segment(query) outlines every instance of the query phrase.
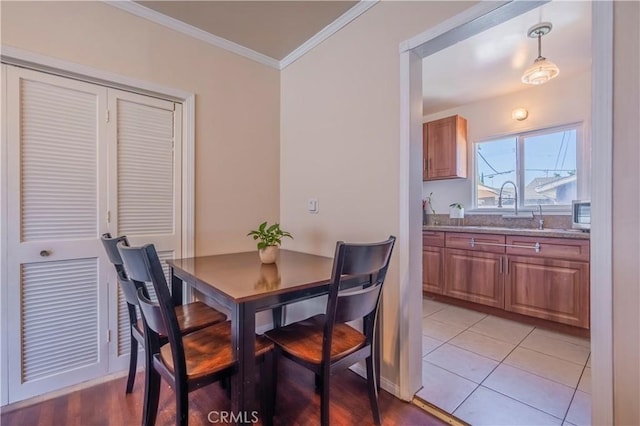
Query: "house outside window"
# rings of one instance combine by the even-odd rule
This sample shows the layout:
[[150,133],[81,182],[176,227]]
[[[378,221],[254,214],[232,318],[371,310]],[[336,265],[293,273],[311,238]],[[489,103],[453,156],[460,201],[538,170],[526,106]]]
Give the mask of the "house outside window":
[[574,124],[474,142],[475,178],[475,207],[479,210],[497,208],[500,190],[503,186],[502,203],[503,208],[513,208],[515,203],[515,194],[513,184],[503,185],[509,180],[518,186],[518,208],[533,209],[540,205],[559,211],[570,209],[572,199],[585,198],[586,185],[581,181],[586,180],[586,174],[582,163],[584,144],[582,140],[581,124]]

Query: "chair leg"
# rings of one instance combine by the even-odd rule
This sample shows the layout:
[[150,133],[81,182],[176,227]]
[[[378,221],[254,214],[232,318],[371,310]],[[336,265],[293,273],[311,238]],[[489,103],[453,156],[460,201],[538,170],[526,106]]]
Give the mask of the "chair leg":
[[275,395],[276,390],[274,385],[276,381],[275,378],[276,367],[275,366],[276,362],[274,354],[274,351],[270,351],[265,354],[262,361],[263,365],[263,370],[261,380],[262,420],[263,425],[268,426],[272,426],[275,409],[275,404],[276,400]]
[[316,378],[321,377],[320,383],[321,407],[321,426],[328,426],[330,423],[330,373],[328,367],[324,369],[321,375],[316,375]]
[[144,408],[142,426],[154,426],[156,421],[160,392],[160,384],[161,378],[157,371],[153,367],[151,360],[147,359],[147,363],[145,371]]
[[130,334],[131,343],[130,344],[130,350],[129,369],[127,382],[126,387],[126,394],[131,393],[134,385],[137,365],[138,345],[138,341],[134,338],[133,334]]
[[221,387],[225,390],[226,395],[228,399],[231,399],[231,378],[229,377],[223,377],[220,382]]
[[188,408],[189,404],[188,397],[188,389],[186,383],[175,384],[176,408],[176,426],[188,426]]
[[367,382],[369,398],[374,422],[377,425],[381,425],[381,417],[379,409],[378,400],[378,396],[377,377],[374,370],[374,360],[372,355],[366,358],[367,378]]
[[281,358],[280,348],[276,347],[272,352],[272,362],[271,366],[272,376],[272,382],[270,387],[271,397],[271,401],[273,409],[275,415],[275,407],[277,399],[278,370],[278,363]]

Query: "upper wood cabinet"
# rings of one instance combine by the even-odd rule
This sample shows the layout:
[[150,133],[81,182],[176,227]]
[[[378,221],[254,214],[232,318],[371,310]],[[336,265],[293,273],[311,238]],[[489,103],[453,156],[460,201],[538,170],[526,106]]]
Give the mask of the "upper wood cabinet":
[[453,178],[467,178],[467,120],[459,115],[452,116],[429,122],[423,124],[423,181]]

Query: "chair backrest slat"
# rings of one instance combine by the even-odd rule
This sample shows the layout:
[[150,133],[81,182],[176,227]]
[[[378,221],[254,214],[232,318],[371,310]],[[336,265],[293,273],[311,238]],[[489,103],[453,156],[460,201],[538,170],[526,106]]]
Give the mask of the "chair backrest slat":
[[[108,233],[106,233],[101,236],[101,240],[106,253],[110,261],[114,266],[116,270],[118,282],[125,298],[128,304],[135,306],[138,305],[137,293],[138,287],[129,278],[126,273],[123,262],[117,247],[119,243],[129,246],[129,244],[126,236],[113,237]],[[147,297],[146,289],[145,287],[145,294]]]
[[167,328],[162,316],[160,305],[151,301],[144,293],[142,289],[139,289],[137,295],[140,307],[143,313],[143,316],[150,328],[160,335],[167,335]]
[[[156,309],[149,310],[151,305],[145,305],[151,316],[150,318],[144,317],[148,327],[145,332],[156,333],[163,328],[171,346],[176,376],[186,377],[186,367],[184,350],[182,338],[173,303],[159,257],[153,244],[148,244],[141,247],[128,247],[121,243],[117,246],[128,276],[135,283],[143,283],[150,282],[154,288],[158,301],[162,322],[156,320]],[[146,302],[142,298],[139,302]],[[143,309],[143,315],[147,314]]]
[[344,256],[344,263],[342,267],[342,275],[363,275],[376,273],[386,265],[390,252],[389,241],[375,244],[343,244]]
[[[330,345],[333,327],[337,323],[342,323],[359,319],[377,312],[382,288],[386,275],[396,237],[391,236],[386,240],[378,243],[362,244],[348,244],[340,241],[336,245],[336,251],[327,307],[324,344],[323,351],[327,356],[330,352]],[[367,340],[372,340],[371,330],[366,330]]]
[[338,294],[338,302],[335,317],[335,323],[343,323],[360,319],[375,310],[382,287],[381,283],[367,287],[359,289],[355,291],[345,291]]

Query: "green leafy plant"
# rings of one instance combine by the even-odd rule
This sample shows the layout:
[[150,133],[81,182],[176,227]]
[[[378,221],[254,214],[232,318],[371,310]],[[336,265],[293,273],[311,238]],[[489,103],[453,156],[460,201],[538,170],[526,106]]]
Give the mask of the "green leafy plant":
[[463,206],[461,203],[453,203],[449,205],[449,207],[454,208],[456,208],[460,210],[464,207]]
[[259,225],[258,230],[253,230],[248,233],[247,236],[252,236],[254,240],[259,240],[256,247],[260,250],[270,246],[281,246],[282,238],[287,237],[293,239],[293,236],[288,232],[281,230],[278,223],[269,226],[266,221]]

